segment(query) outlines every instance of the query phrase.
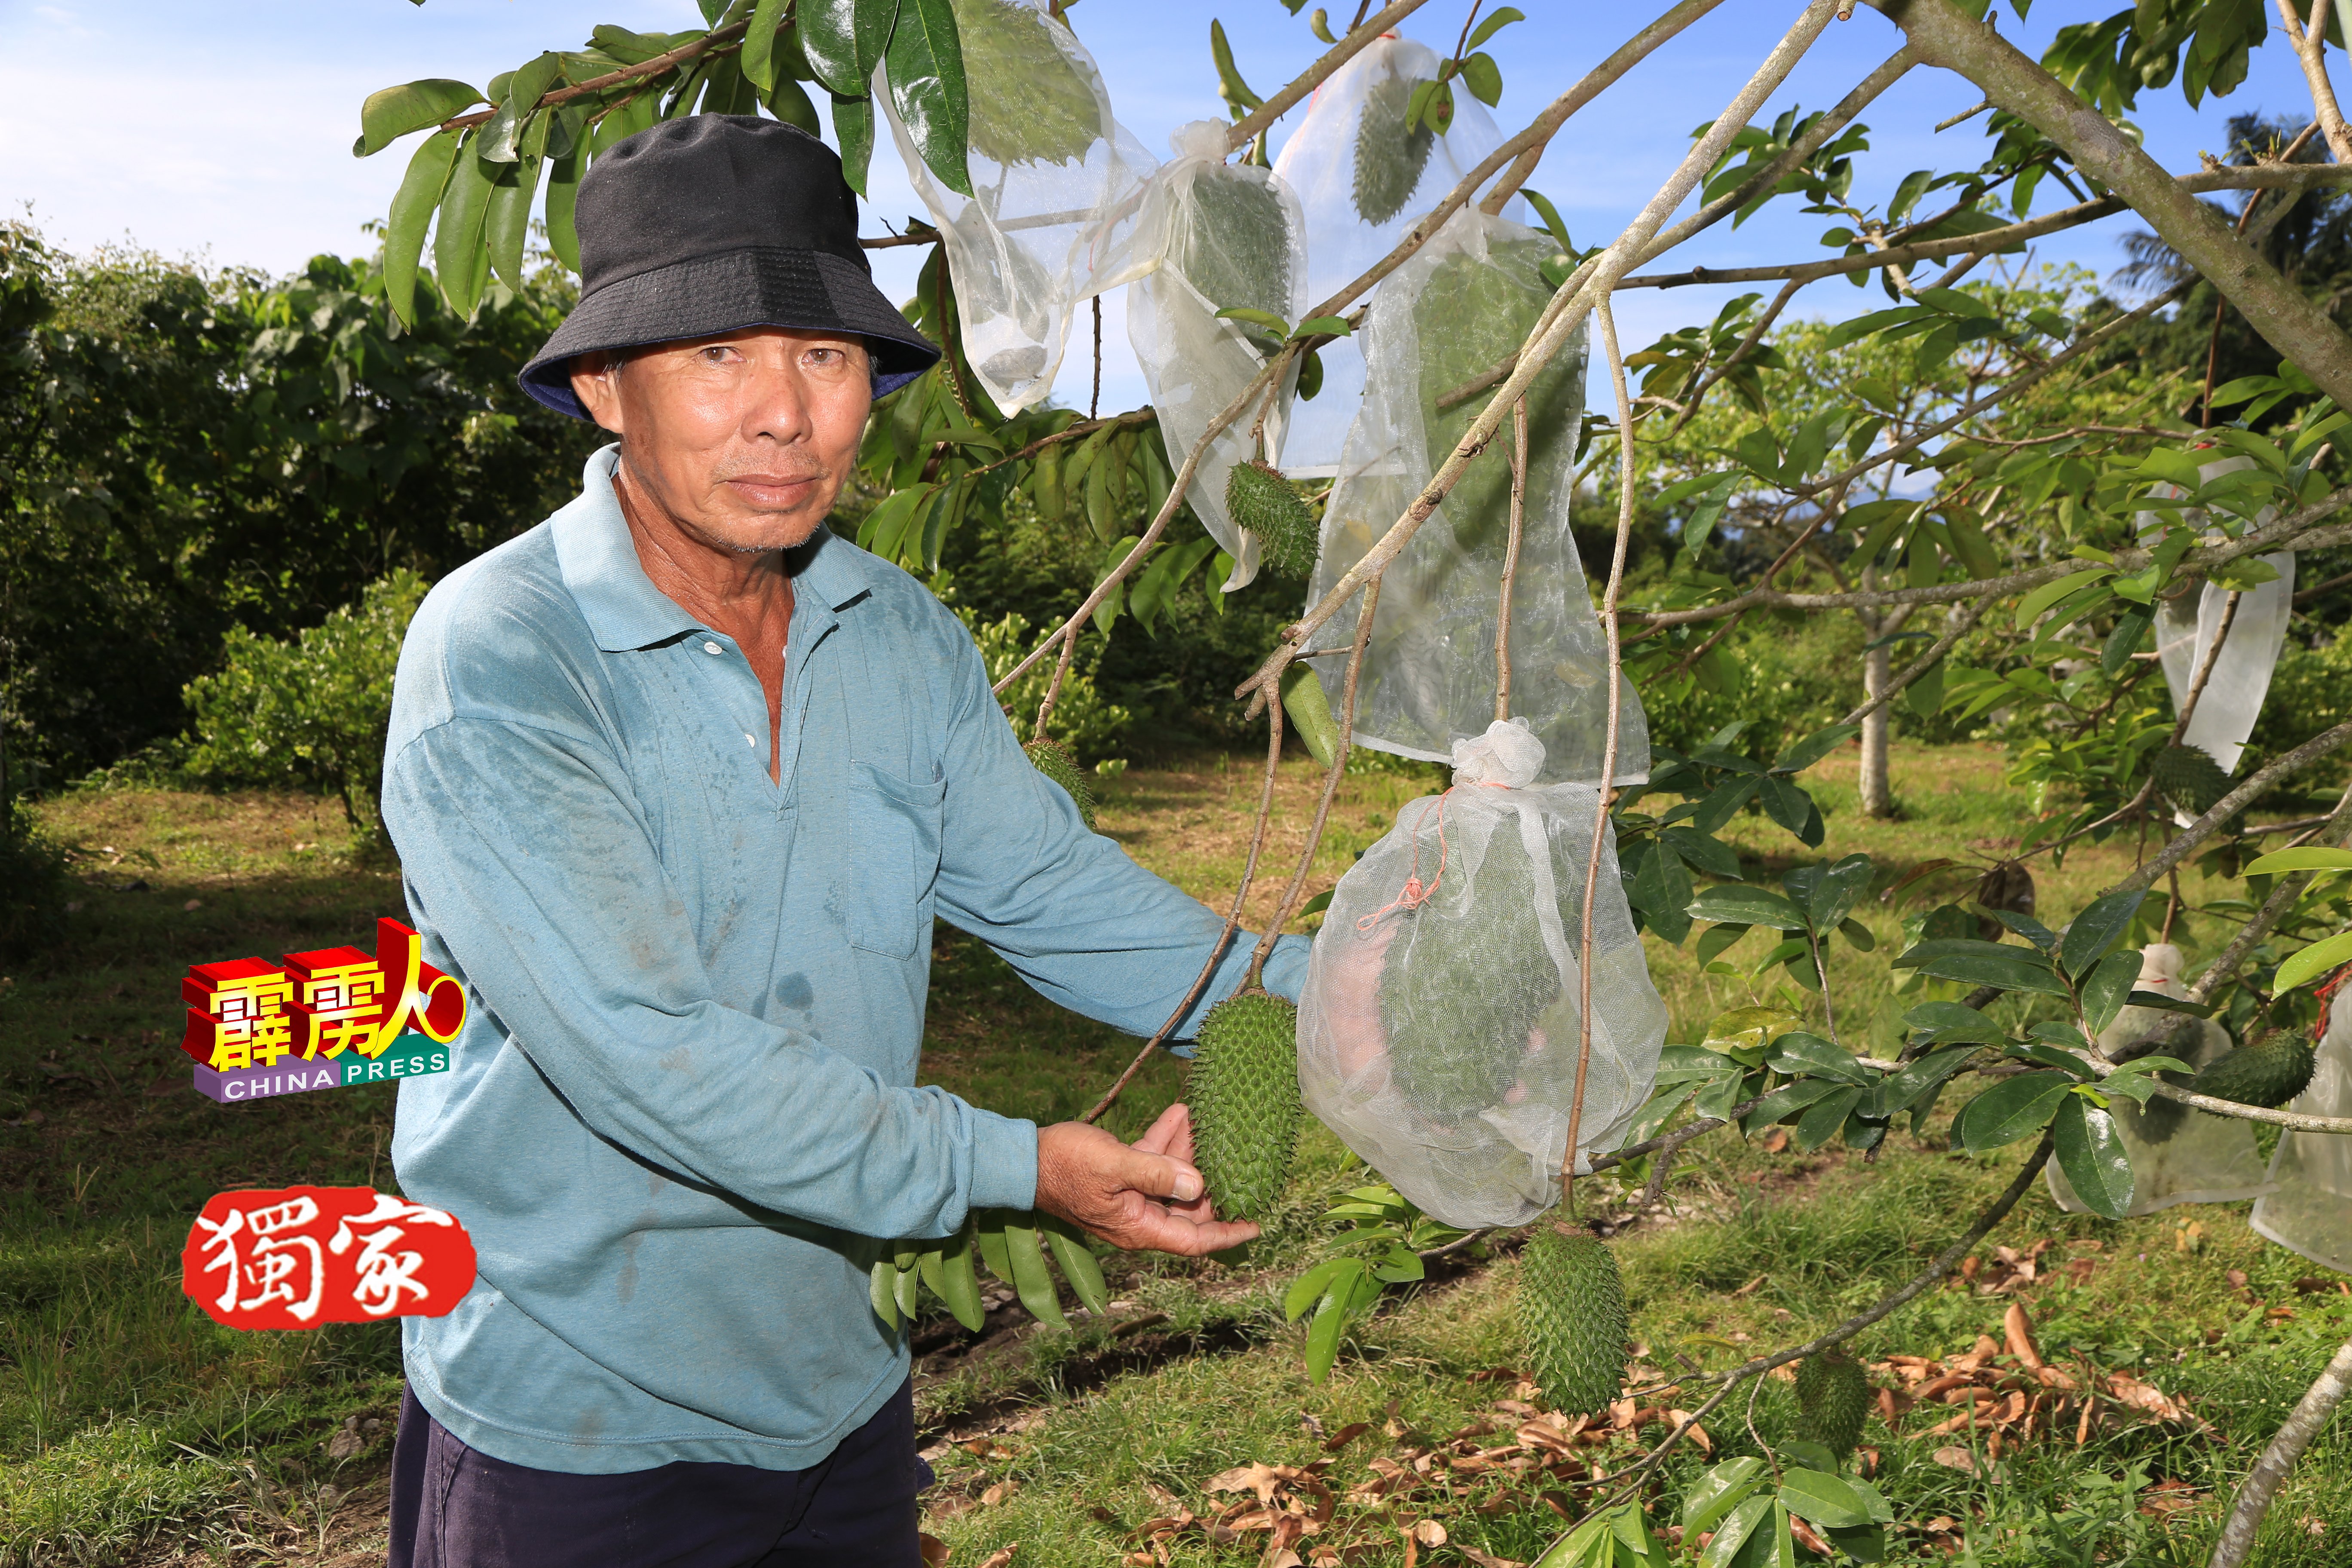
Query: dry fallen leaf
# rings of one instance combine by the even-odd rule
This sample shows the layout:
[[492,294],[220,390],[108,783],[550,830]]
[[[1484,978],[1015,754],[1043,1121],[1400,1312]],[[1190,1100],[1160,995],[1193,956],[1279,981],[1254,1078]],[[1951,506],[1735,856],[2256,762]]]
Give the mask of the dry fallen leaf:
[[1000,1549],[982,1561],[978,1568],[1005,1568],[1013,1562],[1018,1546],[1017,1542]]
[[1474,1547],[1465,1545],[1458,1548],[1464,1554],[1481,1568],[1526,1568],[1525,1564],[1516,1561],[1490,1554]]
[[1011,1496],[1018,1489],[1019,1481],[1008,1479],[992,1485],[982,1493],[980,1501],[982,1507],[993,1507]]
[[1969,1475],[1977,1473],[1976,1460],[1969,1448],[1958,1446],[1948,1446],[1937,1448],[1931,1457],[1936,1464]]
[[949,1561],[951,1549],[936,1537],[925,1533],[919,1536],[919,1552],[926,1568],[942,1568]]
[[1433,1547],[1446,1545],[1449,1536],[1443,1524],[1433,1519],[1424,1519],[1413,1524],[1410,1531],[1412,1539],[1422,1544]]

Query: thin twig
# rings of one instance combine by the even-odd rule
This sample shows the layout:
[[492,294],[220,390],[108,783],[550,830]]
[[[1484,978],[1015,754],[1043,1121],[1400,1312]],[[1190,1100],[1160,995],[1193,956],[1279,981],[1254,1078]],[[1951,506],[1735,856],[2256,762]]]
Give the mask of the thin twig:
[[1256,984],[1262,970],[1307,883],[1352,748],[1352,737],[1361,666],[1373,623],[1381,584],[1377,579],[1367,584],[1365,600],[1346,668],[1339,737],[1316,814],[1310,825],[1296,871],[1253,955],[1247,984]]
[[1241,926],[1245,903],[1267,832],[1279,763],[1283,731],[1282,710],[1279,702],[1270,705],[1268,756],[1255,830],[1231,910],[1203,967],[1175,1009],[1082,1121],[1092,1125],[1109,1110],[1130,1082],[1198,1002]]
[[1499,722],[1509,719],[1512,679],[1511,630],[1515,581],[1522,545],[1528,455],[1528,426],[1525,396],[1514,403],[1508,529],[1506,554],[1501,574],[1496,641],[1496,683],[1494,718]]
[[2276,784],[2352,741],[2352,721],[2334,727],[2275,760],[2244,780],[2168,844],[2158,855],[2106,891],[2127,891],[2146,888],[2181,861],[2225,822]]
[[2242,596],[2240,591],[2233,590],[2228,593],[2213,639],[2206,648],[2189,691],[2183,700],[2168,744],[2180,746],[2231,627]]
[[1573,1215],[1573,1180],[1592,1039],[1591,993],[1596,894],[1603,847],[1610,837],[1609,814],[1619,750],[1622,682],[1617,612],[1634,510],[1633,495],[1637,471],[1632,418],[1632,398],[1608,294],[1597,300],[1595,312],[1619,411],[1621,496],[1611,572],[1600,616],[1607,640],[1609,692],[1605,742],[1582,895],[1579,977],[1579,1055],[1561,1171],[1562,1208]]
[[1228,154],[1246,147],[1286,112],[1370,44],[1424,4],[1426,0],[1398,0],[1367,21],[1360,17],[1359,24],[1302,73],[1233,126],[1228,134]]
[[1102,300],[1099,292],[1091,297],[1093,341],[1093,379],[1088,415],[1090,420],[1097,418],[1102,381]]
[[1974,628],[1990,605],[2000,596],[1996,592],[1980,596],[1929,648],[1903,670],[1884,690],[1840,721],[1840,725],[1854,725],[1895,698],[1945,657],[1962,637]]

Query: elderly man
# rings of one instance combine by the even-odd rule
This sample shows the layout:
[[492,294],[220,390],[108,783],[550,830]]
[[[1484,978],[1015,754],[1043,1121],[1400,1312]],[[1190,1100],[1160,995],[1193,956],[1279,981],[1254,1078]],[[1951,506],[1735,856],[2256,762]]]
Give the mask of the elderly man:
[[[632,136],[598,159],[578,193],[583,297],[522,378],[530,394],[618,437],[589,461],[577,500],[438,584],[411,626],[399,668],[383,804],[431,962],[465,980],[474,1004],[448,1074],[404,1085],[392,1154],[404,1191],[466,1221],[481,1258],[478,1284],[448,1317],[407,1320],[391,1542],[395,1566],[918,1564],[917,1459],[906,1340],[869,1309],[867,1270],[889,1239],[952,1235],[974,1206],[1045,1209],[1125,1247],[1204,1254],[1255,1234],[1209,1213],[1181,1105],[1132,1147],[1079,1122],[1038,1128],[915,1085],[935,916],[974,933],[1055,1001],[1135,1033],[1150,1031],[1179,1004],[1221,933],[1210,911],[1085,830],[1071,800],[1026,762],[962,626],[914,580],[825,530],[875,397],[908,383],[939,355],[871,284],[837,158],[819,142],[772,121],[702,115]],[[1304,946],[1289,938],[1266,967],[1268,986],[1295,995]],[[1240,982],[1242,942],[1205,991],[1222,997]]]

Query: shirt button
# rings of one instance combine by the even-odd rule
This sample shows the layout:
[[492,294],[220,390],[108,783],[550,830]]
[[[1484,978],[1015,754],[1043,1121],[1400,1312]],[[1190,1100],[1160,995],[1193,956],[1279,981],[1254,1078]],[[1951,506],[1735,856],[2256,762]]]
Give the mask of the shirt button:
[[756,742],[752,734],[746,732],[744,737],[748,744],[756,747]]
[[719,655],[722,651],[721,646],[713,641],[707,641],[703,646],[703,651],[709,655],[715,656]]

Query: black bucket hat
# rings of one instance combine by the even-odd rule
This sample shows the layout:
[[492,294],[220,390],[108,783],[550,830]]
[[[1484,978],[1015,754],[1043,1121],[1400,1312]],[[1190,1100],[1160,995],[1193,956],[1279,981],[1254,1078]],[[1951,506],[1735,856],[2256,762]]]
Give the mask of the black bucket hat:
[[856,236],[856,205],[835,151],[795,127],[753,116],[701,114],[661,124],[620,141],[597,158],[578,186],[576,215],[582,276],[581,300],[519,378],[524,390],[540,403],[575,418],[590,417],[570,386],[570,361],[582,353],[686,340],[761,325],[817,329],[856,334],[868,342],[877,398],[905,385],[939,359],[940,353],[877,289]]

